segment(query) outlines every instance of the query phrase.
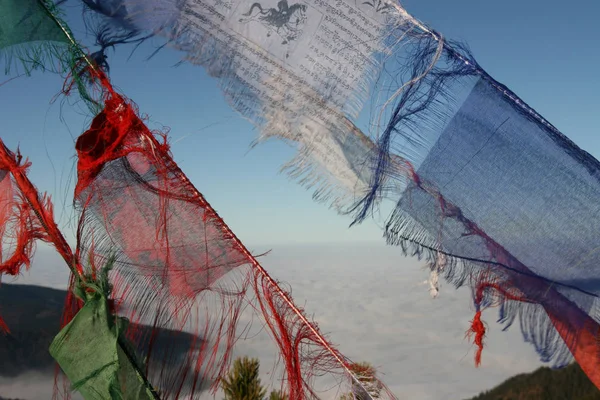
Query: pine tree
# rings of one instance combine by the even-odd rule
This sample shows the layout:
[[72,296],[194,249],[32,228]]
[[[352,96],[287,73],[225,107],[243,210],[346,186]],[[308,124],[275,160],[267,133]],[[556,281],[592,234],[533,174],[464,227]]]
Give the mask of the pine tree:
[[273,391],[270,393],[269,400],[288,400],[288,395],[281,391]]
[[261,384],[259,376],[259,359],[244,357],[235,360],[232,368],[226,377],[222,379],[221,384],[223,390],[225,394],[225,400],[262,400],[266,394],[266,390]]

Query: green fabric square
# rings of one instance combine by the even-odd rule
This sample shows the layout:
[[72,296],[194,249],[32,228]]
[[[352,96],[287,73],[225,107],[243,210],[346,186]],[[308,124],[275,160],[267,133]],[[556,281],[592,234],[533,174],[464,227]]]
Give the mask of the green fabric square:
[[149,400],[155,398],[147,388],[146,384],[135,368],[132,361],[123,350],[118,336],[124,327],[124,322],[113,323],[113,319],[108,310],[108,304],[105,297],[96,293],[86,301],[84,306],[75,317],[55,338],[50,347],[50,353],[57,361],[71,382],[73,390],[79,391],[86,400],[104,400],[108,399],[123,400]]
[[15,45],[38,41],[51,41],[68,43],[68,39],[57,24],[48,14],[46,10],[39,0],[0,0],[0,49]]

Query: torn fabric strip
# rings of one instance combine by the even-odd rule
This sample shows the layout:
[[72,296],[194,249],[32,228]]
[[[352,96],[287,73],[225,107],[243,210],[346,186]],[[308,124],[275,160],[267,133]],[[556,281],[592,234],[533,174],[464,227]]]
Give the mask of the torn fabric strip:
[[[518,317],[525,339],[534,344],[542,359],[562,366],[573,355],[593,382],[600,388],[598,330],[598,270],[600,254],[596,249],[600,233],[598,226],[599,163],[561,133],[510,90],[490,77],[465,48],[423,25],[392,1],[262,1],[185,0],[174,2],[156,0],[125,18],[103,14],[115,23],[126,20],[136,25],[143,14],[161,22],[147,29],[167,38],[171,45],[186,52],[187,61],[201,65],[221,83],[225,95],[234,108],[260,128],[261,138],[277,137],[298,145],[298,155],[286,168],[306,186],[315,186],[315,198],[325,199],[360,222],[371,216],[376,209],[391,201],[392,210],[384,231],[390,243],[401,245],[406,253],[427,256],[433,271],[456,284],[471,284],[478,313],[473,322],[478,344],[482,345],[481,311],[490,304],[499,306],[501,320],[509,325]],[[115,1],[131,11],[142,4],[135,0]]]
[[[81,213],[78,231],[78,253],[92,265],[101,265],[113,251],[116,258],[110,276],[114,288],[111,297],[117,314],[132,322],[125,335],[146,358],[143,368],[150,383],[162,399],[190,396],[205,389],[206,382],[215,390],[228,367],[233,347],[250,325],[237,330],[243,307],[253,311],[251,319],[259,319],[260,332],[268,328],[283,366],[281,378],[275,382],[293,400],[319,397],[311,385],[313,378],[329,374],[337,380],[350,372],[350,362],[321,335],[316,327],[303,313],[240,242],[172,160],[166,143],[158,140],[139,118],[132,104],[119,95],[106,83],[107,97],[104,110],[95,117],[90,128],[77,141],[78,159],[78,180],[75,191],[76,205]],[[192,340],[183,354],[173,348],[181,335],[191,336]],[[132,328],[133,324],[147,324],[152,328],[145,331]],[[381,394],[395,398],[386,388]],[[162,341],[157,335],[162,330]]]
[[[58,230],[53,218],[53,208],[50,199],[47,195],[40,194],[27,177],[27,170],[30,164],[27,160],[22,160],[20,153],[12,153],[0,138],[0,282],[3,274],[18,276],[24,266],[27,270],[31,264],[35,248],[35,240],[42,240],[53,245],[66,261],[73,262],[71,250]],[[0,333],[9,333],[10,329],[0,317]],[[71,267],[76,268],[74,262]]]

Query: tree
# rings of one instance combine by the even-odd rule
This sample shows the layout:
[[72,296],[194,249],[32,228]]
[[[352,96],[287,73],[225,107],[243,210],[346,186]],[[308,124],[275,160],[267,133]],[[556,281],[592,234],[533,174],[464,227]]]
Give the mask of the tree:
[[350,365],[350,369],[361,384],[360,386],[353,378],[351,392],[342,395],[340,400],[365,400],[376,399],[380,397],[382,389],[383,388],[381,383],[376,377],[376,370],[370,363],[364,362],[361,362]]
[[288,398],[287,394],[281,391],[273,391],[270,393],[269,400],[287,400]]
[[244,357],[235,360],[232,368],[226,377],[222,379],[221,384],[223,390],[225,394],[225,400],[262,400],[266,394],[266,390],[261,384],[259,376],[259,359]]

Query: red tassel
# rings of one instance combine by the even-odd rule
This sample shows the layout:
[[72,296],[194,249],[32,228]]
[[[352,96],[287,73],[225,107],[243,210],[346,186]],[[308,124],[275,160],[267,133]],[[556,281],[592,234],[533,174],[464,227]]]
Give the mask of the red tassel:
[[478,346],[477,351],[475,355],[475,363],[476,367],[480,366],[481,362],[481,358],[483,347],[483,339],[485,335],[486,331],[485,327],[481,319],[481,311],[477,311],[474,318],[471,322],[471,326],[466,335],[470,338],[474,333],[475,335],[474,344]]

